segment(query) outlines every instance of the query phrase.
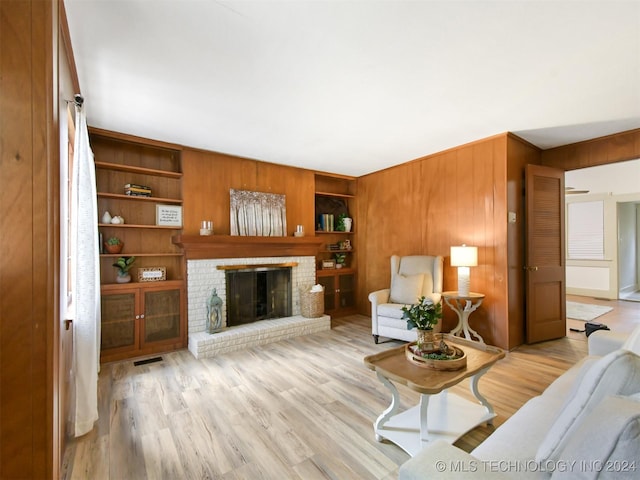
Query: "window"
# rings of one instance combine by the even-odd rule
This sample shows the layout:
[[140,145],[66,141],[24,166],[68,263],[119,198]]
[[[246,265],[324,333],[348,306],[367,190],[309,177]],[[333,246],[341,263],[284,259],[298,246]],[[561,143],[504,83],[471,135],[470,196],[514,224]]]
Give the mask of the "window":
[[[60,207],[61,211],[61,285],[65,286],[63,293],[62,315],[64,319],[73,319],[73,302],[72,289],[73,281],[71,264],[72,260],[72,248],[70,235],[71,227],[71,173],[73,169],[74,146],[75,132],[73,105],[67,103],[67,114],[65,119],[62,115],[61,120],[62,125],[60,142],[61,154],[61,187],[60,191],[61,197]],[[67,162],[62,161],[66,156]]]
[[604,201],[591,201],[589,202],[580,202],[568,203],[568,210],[567,214],[568,222],[568,259],[577,260],[604,260]]

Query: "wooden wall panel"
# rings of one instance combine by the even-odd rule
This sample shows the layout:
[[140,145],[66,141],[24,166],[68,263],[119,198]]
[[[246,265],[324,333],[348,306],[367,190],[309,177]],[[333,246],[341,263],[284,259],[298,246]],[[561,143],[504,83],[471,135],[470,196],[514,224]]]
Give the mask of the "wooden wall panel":
[[541,157],[541,165],[570,170],[640,158],[640,129],[628,131],[573,144],[559,147],[543,151]]
[[58,437],[56,413],[58,360],[57,352],[58,332],[59,285],[57,281],[59,246],[59,183],[57,129],[57,85],[54,74],[57,45],[57,2],[53,1],[0,2],[0,71],[12,74],[0,76],[0,141],[2,147],[0,162],[0,231],[4,232],[0,239],[3,254],[0,261],[0,478],[58,478]]
[[304,231],[310,236],[314,230],[314,214],[315,204],[314,194],[315,182],[313,171],[262,162],[257,162],[257,191],[286,195],[287,231],[290,237],[295,230],[297,224],[304,225]]
[[[389,262],[390,255],[428,254],[445,256],[444,290],[457,290],[457,271],[450,266],[449,253],[450,246],[464,243],[479,246],[479,266],[471,270],[471,289],[487,296],[481,308],[472,315],[471,324],[491,343],[508,348],[506,284],[507,280],[506,239],[506,135],[501,135],[410,162],[358,178],[358,233],[356,243],[358,250],[358,308],[361,313],[370,315],[370,304],[367,298],[369,292],[382,288],[388,288],[390,279]],[[445,306],[445,330],[453,327],[457,321],[454,313]]]
[[255,189],[256,167],[254,161],[230,156],[197,150],[183,149],[183,235],[199,234],[201,220],[212,220],[214,224],[214,234],[230,234],[229,195],[229,189]]
[[249,190],[273,193],[281,193],[286,195],[287,218],[287,234],[292,235],[297,224],[303,224],[306,232],[314,232],[314,176],[312,171],[227,155],[185,148],[183,152],[183,207],[184,235],[199,235],[200,221],[211,219],[214,223],[214,234],[230,235],[230,189]]
[[508,287],[508,298],[509,346],[516,346],[525,342],[525,291],[523,287],[525,283],[525,275],[524,271],[525,261],[525,196],[524,169],[527,164],[540,164],[541,158],[541,150],[514,135],[509,135],[507,143],[507,200],[508,210],[516,214],[516,223],[507,223]]

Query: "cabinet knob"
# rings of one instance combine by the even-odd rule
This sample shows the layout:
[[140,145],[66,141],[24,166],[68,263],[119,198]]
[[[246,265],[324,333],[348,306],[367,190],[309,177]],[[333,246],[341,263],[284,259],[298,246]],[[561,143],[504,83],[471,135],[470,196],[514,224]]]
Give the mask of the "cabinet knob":
[[136,319],[140,319],[140,315],[136,315],[135,318]]
[[143,314],[139,316],[141,317],[139,318],[144,319],[145,317],[145,315]]

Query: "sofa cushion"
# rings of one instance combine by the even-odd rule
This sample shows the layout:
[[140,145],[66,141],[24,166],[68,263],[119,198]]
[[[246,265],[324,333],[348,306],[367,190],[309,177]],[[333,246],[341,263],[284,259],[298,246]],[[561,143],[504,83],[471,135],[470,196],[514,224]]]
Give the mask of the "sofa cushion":
[[557,460],[568,439],[575,429],[603,398],[609,395],[626,395],[640,392],[640,357],[632,352],[620,349],[613,352],[599,359],[581,376],[579,383],[568,397],[559,411],[554,422],[539,447],[535,459],[539,462],[544,462],[550,460]]
[[556,469],[551,479],[638,478],[640,467],[637,459],[640,459],[640,394],[632,397],[612,396],[607,397],[594,408],[591,415],[584,417],[568,440],[560,456],[562,464],[568,468]]
[[406,275],[399,274],[394,276],[391,287],[390,298],[390,303],[409,304],[416,304],[422,293],[424,274]]
[[563,405],[562,397],[542,396],[536,396],[529,400],[501,425],[497,427],[493,433],[470,453],[474,456],[484,461],[494,461],[509,460],[526,462],[534,458],[538,447],[551,427],[555,418],[554,413]]

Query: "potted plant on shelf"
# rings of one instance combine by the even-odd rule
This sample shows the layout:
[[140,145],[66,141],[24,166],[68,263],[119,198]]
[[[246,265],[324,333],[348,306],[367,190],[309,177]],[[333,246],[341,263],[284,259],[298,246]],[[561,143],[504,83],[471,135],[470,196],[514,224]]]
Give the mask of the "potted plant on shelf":
[[129,273],[130,268],[134,262],[136,257],[133,256],[129,257],[119,257],[113,265],[115,267],[119,270],[116,279],[116,283],[128,283],[131,281],[131,277]]
[[416,304],[402,307],[403,314],[402,318],[407,320],[407,329],[417,328],[418,338],[417,343],[418,349],[425,352],[437,350],[435,343],[435,338],[433,329],[442,317],[442,307],[441,303],[434,304],[424,296],[421,296]]
[[118,237],[110,237],[104,244],[105,249],[108,253],[113,254],[117,254],[121,252],[123,248],[124,244]]
[[340,253],[335,253],[336,267],[337,268],[342,268],[345,266],[346,258],[346,253],[344,253],[338,252]]
[[342,232],[351,232],[352,220],[347,213],[340,213],[337,217],[336,226],[335,230]]

